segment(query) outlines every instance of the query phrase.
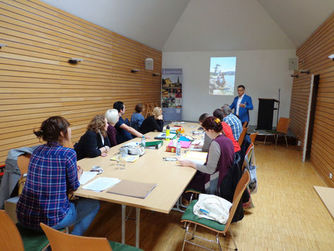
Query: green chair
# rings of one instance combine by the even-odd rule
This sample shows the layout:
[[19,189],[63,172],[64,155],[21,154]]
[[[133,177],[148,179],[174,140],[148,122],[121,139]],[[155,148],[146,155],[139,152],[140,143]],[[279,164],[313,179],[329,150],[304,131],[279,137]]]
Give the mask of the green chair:
[[[248,171],[246,170],[243,174],[237,185],[236,189],[234,193],[232,206],[229,213],[229,217],[226,224],[221,224],[215,221],[210,220],[196,216],[193,212],[193,208],[197,200],[192,201],[186,210],[182,217],[181,222],[184,222],[186,225],[184,238],[182,248],[183,251],[186,243],[187,243],[207,249],[208,248],[192,241],[196,238],[210,242],[215,242],[218,246],[219,250],[222,250],[219,239],[219,235],[221,234],[225,237],[228,231],[233,218],[243,193],[247,186],[250,180],[250,176]],[[216,234],[216,241],[209,240],[200,236],[195,235],[196,230],[197,226],[201,226],[208,229],[212,231]],[[237,247],[232,235],[231,231],[229,231],[235,246],[235,250],[237,250]],[[189,230],[192,224],[194,224],[192,234]],[[191,235],[191,238],[188,238],[188,235]]]
[[1,241],[0,250],[21,251],[28,250],[26,251],[34,250],[32,251],[45,250],[48,245],[48,241],[46,237],[43,232],[33,231],[25,229],[19,226],[18,229],[13,222],[4,210],[0,210],[0,239]]
[[65,233],[54,229],[42,223],[41,222],[41,227],[45,233],[50,243],[52,251],[93,251],[97,250],[102,251],[135,251],[142,250],[137,248],[123,244],[115,242],[109,241],[105,238],[90,237],[78,236]]

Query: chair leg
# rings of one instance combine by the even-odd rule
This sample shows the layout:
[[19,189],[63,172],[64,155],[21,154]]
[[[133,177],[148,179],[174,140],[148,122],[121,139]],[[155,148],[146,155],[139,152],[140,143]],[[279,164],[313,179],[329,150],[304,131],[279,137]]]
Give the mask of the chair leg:
[[286,144],[286,147],[288,147],[288,144],[287,137],[288,136],[284,135]]
[[186,226],[184,237],[182,248],[182,251],[183,251],[185,246],[187,234],[188,234],[189,227],[190,223],[185,222],[185,228]]
[[233,237],[233,236],[231,229],[229,232],[231,236],[231,238],[234,244],[235,248],[234,250],[238,251],[236,250],[238,250],[236,242]]
[[267,134],[266,136],[265,134],[264,144],[265,146],[266,142]]
[[192,238],[191,238],[193,241],[197,227],[197,224],[194,224],[194,226],[192,234]]
[[277,147],[278,139],[279,135],[277,134],[274,135],[275,141],[275,147]]
[[217,232],[216,237],[216,242],[218,246],[218,249],[221,251],[222,251],[222,249],[219,239],[219,235]]

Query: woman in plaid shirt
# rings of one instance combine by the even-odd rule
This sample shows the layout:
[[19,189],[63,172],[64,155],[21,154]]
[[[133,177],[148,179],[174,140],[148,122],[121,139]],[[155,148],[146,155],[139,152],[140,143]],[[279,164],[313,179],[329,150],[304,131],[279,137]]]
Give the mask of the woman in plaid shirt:
[[37,137],[42,139],[48,143],[38,146],[31,155],[26,183],[17,205],[17,215],[19,223],[27,228],[34,229],[40,229],[40,221],[56,229],[60,229],[75,224],[72,234],[79,235],[83,234],[93,220],[99,209],[99,202],[95,200],[81,198],[73,202],[69,202],[68,195],[74,191],[80,186],[79,179],[83,171],[77,164],[76,152],[72,148],[63,147],[71,140],[71,129],[67,120],[59,116],[53,116],[43,122],[39,131],[33,132]]

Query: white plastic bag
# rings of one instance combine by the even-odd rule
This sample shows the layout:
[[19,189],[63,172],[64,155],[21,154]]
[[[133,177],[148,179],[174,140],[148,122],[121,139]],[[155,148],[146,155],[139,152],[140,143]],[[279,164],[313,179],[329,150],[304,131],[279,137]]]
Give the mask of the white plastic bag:
[[232,205],[230,202],[222,198],[215,195],[207,194],[200,194],[197,203],[195,204],[193,209],[193,213],[199,217],[208,219],[216,221],[222,224],[226,224],[227,220],[229,216],[229,212]]

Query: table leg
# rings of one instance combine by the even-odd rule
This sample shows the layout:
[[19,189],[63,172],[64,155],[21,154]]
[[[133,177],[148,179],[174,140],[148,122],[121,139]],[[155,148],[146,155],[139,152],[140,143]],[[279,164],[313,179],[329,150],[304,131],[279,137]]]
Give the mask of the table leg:
[[136,248],[139,248],[140,236],[140,208],[136,208]]
[[122,244],[125,244],[125,226],[126,210],[126,205],[122,205],[122,217],[121,215],[122,219]]

